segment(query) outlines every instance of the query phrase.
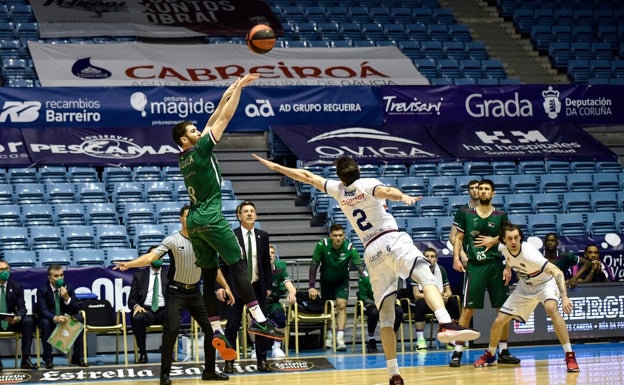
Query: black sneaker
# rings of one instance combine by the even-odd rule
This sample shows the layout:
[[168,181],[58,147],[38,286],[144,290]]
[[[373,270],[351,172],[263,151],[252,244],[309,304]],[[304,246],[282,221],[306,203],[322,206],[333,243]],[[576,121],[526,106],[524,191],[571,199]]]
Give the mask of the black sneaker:
[[275,326],[270,320],[266,320],[260,323],[254,320],[253,319],[248,329],[249,333],[263,336],[267,338],[278,340],[282,340],[285,338],[284,333],[277,330]]
[[368,340],[366,349],[367,353],[376,353],[378,352],[376,340],[375,339],[372,339]]
[[458,351],[454,351],[452,354],[451,361],[449,362],[449,366],[452,367],[460,367],[461,365],[461,361],[463,353],[463,352]]
[[516,364],[520,364],[521,360],[511,354],[508,350],[509,349],[505,349],[499,352],[499,357],[497,361],[500,364],[510,364],[514,365]]
[[480,332],[473,329],[463,327],[455,322],[439,324],[439,330],[437,334],[437,338],[440,342],[444,343],[448,343],[454,340],[463,341],[471,341],[476,339],[480,337]]

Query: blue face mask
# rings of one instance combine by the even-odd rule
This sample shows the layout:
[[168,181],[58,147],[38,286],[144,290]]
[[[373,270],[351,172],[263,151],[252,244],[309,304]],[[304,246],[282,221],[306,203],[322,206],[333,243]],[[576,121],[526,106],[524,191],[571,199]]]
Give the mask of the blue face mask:
[[10,272],[7,270],[3,270],[5,271],[0,272],[0,281],[6,281],[8,280],[10,276]]
[[151,264],[151,266],[155,268],[159,268],[163,265],[163,261],[160,259],[158,259],[154,261]]

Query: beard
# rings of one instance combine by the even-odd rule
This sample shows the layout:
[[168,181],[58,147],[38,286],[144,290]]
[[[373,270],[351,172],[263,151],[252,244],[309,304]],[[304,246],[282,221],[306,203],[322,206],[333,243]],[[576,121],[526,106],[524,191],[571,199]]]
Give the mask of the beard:
[[489,199],[479,198],[479,201],[481,205],[490,205],[490,204],[492,200],[491,198]]

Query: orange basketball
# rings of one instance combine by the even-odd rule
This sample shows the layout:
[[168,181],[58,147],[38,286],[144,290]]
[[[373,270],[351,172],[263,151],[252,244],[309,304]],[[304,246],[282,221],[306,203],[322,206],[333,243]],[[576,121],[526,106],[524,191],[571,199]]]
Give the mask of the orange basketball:
[[246,36],[246,40],[248,48],[253,52],[259,54],[264,54],[270,51],[274,47],[276,42],[276,38],[275,34],[273,30],[270,26],[262,24],[258,24],[250,29]]

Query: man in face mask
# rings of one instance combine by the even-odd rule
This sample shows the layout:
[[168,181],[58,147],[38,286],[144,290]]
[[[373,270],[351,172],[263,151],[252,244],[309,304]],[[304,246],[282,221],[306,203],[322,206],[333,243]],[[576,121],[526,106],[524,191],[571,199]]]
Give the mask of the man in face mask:
[[[9,316],[0,316],[0,331],[18,332],[22,333],[22,359],[20,369],[38,369],[30,360],[30,353],[34,328],[33,320],[27,313],[24,298],[24,291],[22,285],[14,280],[9,280],[10,276],[10,268],[8,262],[4,260],[0,260],[0,313],[13,314]],[[0,360],[0,372],[4,368]]]
[[[151,262],[150,267],[137,270],[134,275],[128,300],[128,305],[132,312],[132,328],[134,332],[139,353],[138,363],[143,364],[148,362],[146,350],[146,327],[152,325],[162,325],[164,322],[165,314],[164,310],[165,300],[163,293],[168,283],[166,272],[162,270],[163,259],[157,259]],[[157,246],[152,246],[147,252],[152,252]]]
[[[48,267],[48,282],[37,289],[37,311],[41,333],[43,349],[43,358],[45,369],[53,369],[52,347],[47,341],[57,324],[61,324],[69,321],[71,317],[83,322],[82,318],[79,314],[79,306],[73,288],[65,283],[63,267],[57,264],[53,264]],[[83,367],[88,366],[83,357],[83,343],[77,342],[73,346],[71,364]],[[75,341],[82,341],[82,331],[78,336]]]

